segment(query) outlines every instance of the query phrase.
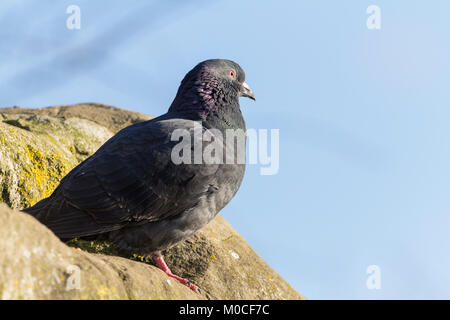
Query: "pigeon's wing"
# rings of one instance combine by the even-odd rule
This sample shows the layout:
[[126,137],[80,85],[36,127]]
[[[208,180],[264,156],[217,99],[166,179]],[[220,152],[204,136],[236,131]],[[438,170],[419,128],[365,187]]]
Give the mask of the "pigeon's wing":
[[199,170],[199,166],[182,164],[176,165],[171,159],[172,149],[179,141],[171,141],[171,132],[175,129],[184,129],[192,134],[192,121],[177,119],[159,121],[149,121],[131,126],[123,130],[106,142],[97,152],[74,169],[64,178],[52,196],[25,210],[23,210],[35,216],[61,238],[66,239],[97,234],[119,229],[125,225],[150,221],[157,221],[177,215],[194,206],[199,200],[214,184],[214,172]]

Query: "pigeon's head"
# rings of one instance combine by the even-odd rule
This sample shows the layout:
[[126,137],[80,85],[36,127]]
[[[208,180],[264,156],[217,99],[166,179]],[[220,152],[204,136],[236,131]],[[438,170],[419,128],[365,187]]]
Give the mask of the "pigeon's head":
[[237,98],[242,97],[247,97],[255,100],[255,96],[245,81],[245,73],[241,67],[236,63],[230,60],[220,59],[211,59],[200,63],[192,70],[193,76],[200,80],[203,79],[207,80],[210,79],[214,79],[213,83],[218,84],[223,89],[227,89],[228,93],[233,95]]
[[184,111],[198,111],[204,114],[208,114],[212,111],[226,110],[234,106],[239,107],[239,97],[247,97],[255,101],[255,96],[245,81],[245,73],[241,67],[236,63],[230,60],[220,59],[211,59],[200,63],[187,73],[180,85],[177,95],[169,110]]

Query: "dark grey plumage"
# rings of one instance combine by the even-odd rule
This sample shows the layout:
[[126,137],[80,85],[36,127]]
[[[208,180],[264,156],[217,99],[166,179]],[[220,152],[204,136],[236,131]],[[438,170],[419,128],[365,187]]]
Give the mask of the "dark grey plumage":
[[171,141],[171,134],[176,129],[185,129],[191,132],[192,139],[196,139],[192,133],[195,121],[201,121],[203,131],[215,128],[224,133],[226,129],[245,129],[245,122],[241,113],[238,100],[240,96],[254,97],[245,82],[245,74],[239,65],[231,61],[215,59],[200,63],[186,75],[168,112],[157,118],[130,126],[122,130],[105,143],[97,152],[79,165],[63,178],[59,186],[50,197],[25,210],[46,225],[59,237],[64,240],[98,235],[109,237],[121,250],[150,254],[166,249],[189,237],[209,222],[234,196],[242,182],[245,164],[174,164],[171,160],[171,150],[178,141]]

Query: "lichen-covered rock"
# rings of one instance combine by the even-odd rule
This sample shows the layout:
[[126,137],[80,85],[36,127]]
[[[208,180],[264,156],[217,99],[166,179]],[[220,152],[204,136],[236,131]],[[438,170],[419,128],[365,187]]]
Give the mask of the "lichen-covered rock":
[[76,165],[98,149],[113,133],[106,128],[88,120],[73,118],[66,119],[24,114],[3,114],[0,108],[0,202],[4,202],[13,208],[20,208],[27,207],[50,195],[59,183],[60,179],[64,176]]
[[[136,255],[128,257],[119,257],[111,243],[74,240],[67,245],[61,242],[44,226],[30,216],[3,206],[0,209],[0,254],[0,298],[7,299],[254,299],[303,299],[300,295],[259,257],[239,234],[219,214],[213,221],[194,236],[165,252],[166,260],[173,272],[187,278],[201,287],[202,293],[198,294],[168,277],[153,265],[149,258]],[[126,117],[127,111],[101,105],[96,112],[94,104],[86,104],[87,111],[83,112],[83,106],[65,107],[63,113],[60,107],[46,108],[45,114],[39,109],[10,108],[5,114],[0,108],[0,201],[14,208],[24,208],[51,194],[61,178],[77,164],[95,151],[99,146],[124,125],[123,119],[113,118],[120,114],[128,121],[142,121],[151,117],[142,115],[137,118],[135,112]],[[78,269],[81,277],[79,289],[73,289],[73,281]],[[84,119],[67,117],[74,114],[83,115]],[[100,122],[98,112],[102,113]],[[93,120],[88,119],[91,112]]]

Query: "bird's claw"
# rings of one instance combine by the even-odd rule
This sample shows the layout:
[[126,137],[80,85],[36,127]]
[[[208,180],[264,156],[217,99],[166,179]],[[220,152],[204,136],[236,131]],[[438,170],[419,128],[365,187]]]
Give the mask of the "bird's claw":
[[168,276],[177,280],[191,289],[195,292],[199,293],[201,292],[199,287],[189,281],[189,280],[185,279],[173,274],[166,264],[162,256],[160,255],[154,255],[153,258],[154,259],[157,266],[159,268],[168,275]]
[[186,284],[185,282],[186,286],[187,286],[192,290],[195,292],[200,293],[201,293],[201,289],[196,285],[192,283],[188,280],[187,280]]

